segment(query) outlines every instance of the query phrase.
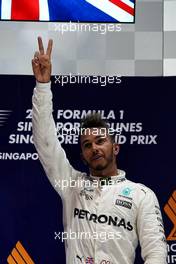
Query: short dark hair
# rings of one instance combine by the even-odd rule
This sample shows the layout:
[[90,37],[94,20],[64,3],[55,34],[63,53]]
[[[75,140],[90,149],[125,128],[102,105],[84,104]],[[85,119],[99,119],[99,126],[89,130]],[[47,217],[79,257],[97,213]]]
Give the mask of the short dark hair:
[[[89,128],[106,128],[108,132],[109,127],[109,123],[108,125],[107,120],[103,119],[102,118],[100,113],[92,113],[87,115],[81,120],[80,127],[81,130]],[[115,137],[113,133],[113,135],[110,135],[107,133],[111,139],[111,140],[114,144],[115,141]],[[80,134],[81,136],[81,133]]]

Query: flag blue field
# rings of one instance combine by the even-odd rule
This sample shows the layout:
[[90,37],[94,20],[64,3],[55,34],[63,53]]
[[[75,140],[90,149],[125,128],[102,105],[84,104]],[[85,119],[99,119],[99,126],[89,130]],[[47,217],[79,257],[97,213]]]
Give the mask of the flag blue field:
[[134,23],[135,15],[135,0],[42,0],[44,1],[36,0],[22,0],[0,0],[0,19],[3,20],[41,21],[74,22],[111,22],[130,23]]

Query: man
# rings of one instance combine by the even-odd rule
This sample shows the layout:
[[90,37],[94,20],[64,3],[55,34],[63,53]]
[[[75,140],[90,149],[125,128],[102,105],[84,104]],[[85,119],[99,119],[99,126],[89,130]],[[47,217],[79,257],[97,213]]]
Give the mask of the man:
[[[52,94],[50,88],[51,62],[52,40],[49,40],[46,54],[44,51],[42,40],[39,36],[38,40],[39,48],[39,52],[36,52],[32,61],[33,71],[37,82],[33,97],[33,129],[34,143],[38,152],[40,160],[51,183],[54,187],[56,182],[68,181],[68,183],[74,180],[74,186],[69,183],[67,188],[58,187],[58,192],[63,201],[64,219],[63,218],[65,232],[75,232],[77,239],[68,239],[66,245],[66,252],[67,264],[80,263],[109,264],[130,264],[134,263],[135,251],[139,240],[141,246],[142,256],[145,264],[166,264],[167,251],[161,214],[158,202],[156,196],[150,189],[143,185],[126,180],[125,172],[117,168],[116,157],[119,151],[119,146],[114,141],[113,136],[108,135],[108,125],[97,115],[90,115],[82,122],[80,140],[83,161],[89,166],[90,172],[90,176],[75,170],[70,164],[63,149],[58,141],[55,126],[52,115]],[[79,236],[84,233],[89,233],[89,240]],[[102,134],[102,127],[107,133]],[[102,241],[102,234],[106,235]]]

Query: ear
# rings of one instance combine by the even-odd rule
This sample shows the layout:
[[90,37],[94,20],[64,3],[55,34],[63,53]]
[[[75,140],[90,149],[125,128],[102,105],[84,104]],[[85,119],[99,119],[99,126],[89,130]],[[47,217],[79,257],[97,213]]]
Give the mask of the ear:
[[119,144],[115,143],[113,144],[114,154],[117,156],[118,155],[120,148]]

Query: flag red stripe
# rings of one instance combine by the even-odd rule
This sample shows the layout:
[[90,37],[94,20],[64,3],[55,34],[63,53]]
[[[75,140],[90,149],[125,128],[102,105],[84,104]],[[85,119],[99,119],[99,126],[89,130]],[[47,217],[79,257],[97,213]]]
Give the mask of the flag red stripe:
[[126,4],[120,0],[108,0],[119,7],[130,14],[134,16],[134,9]]
[[39,0],[12,0],[11,11],[11,19],[18,20],[39,20]]

